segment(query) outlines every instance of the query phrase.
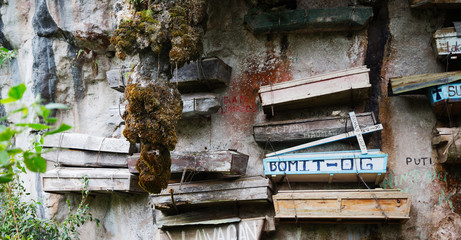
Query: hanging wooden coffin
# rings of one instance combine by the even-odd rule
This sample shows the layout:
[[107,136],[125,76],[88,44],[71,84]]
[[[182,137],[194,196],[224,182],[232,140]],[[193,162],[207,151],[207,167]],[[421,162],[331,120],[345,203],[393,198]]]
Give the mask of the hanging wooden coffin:
[[219,58],[205,58],[200,61],[192,62],[188,64],[177,70],[173,70],[174,75],[172,79],[171,78],[171,83],[178,85],[178,88],[181,93],[200,92],[213,90],[214,89],[225,87],[229,84],[231,76],[232,68],[226,64]]
[[435,148],[437,152],[438,158],[437,158],[439,163],[461,163],[461,128],[437,128],[432,139],[432,143]]
[[[170,82],[177,85],[180,92],[183,93],[199,92],[208,91],[219,88],[226,87],[230,81],[232,68],[226,64],[219,58],[205,58],[200,61],[192,62],[178,69],[173,69],[173,77]],[[131,74],[133,70],[129,68],[124,68],[120,69],[116,69],[108,71],[106,73],[107,80],[111,88],[123,93],[127,84],[129,75]]]
[[57,135],[51,135],[44,138],[44,151],[48,148],[57,148],[56,150],[44,153],[43,156],[46,160],[57,163],[58,165],[67,166],[98,167],[127,167],[126,158],[132,153],[136,151],[136,147],[125,139],[111,138],[98,137],[85,134],[71,133],[65,133]]
[[410,3],[413,8],[424,7],[428,7],[447,8],[460,8],[461,6],[461,0],[411,0]]
[[[286,142],[309,141],[333,136],[354,130],[349,117],[335,117],[331,117],[306,119],[291,121],[293,120],[285,121],[273,122],[262,124],[253,125],[253,135],[257,143],[276,142]],[[371,126],[377,124],[373,113],[368,112],[357,114],[357,119],[361,128]]]
[[293,221],[326,223],[351,222],[364,223],[401,222],[410,218],[409,214],[411,203],[409,194],[404,193],[399,190],[387,189],[377,189],[371,190],[359,189],[357,190],[310,190],[280,191],[273,196],[276,220],[289,222]]
[[215,94],[206,94],[200,93],[202,94],[182,94],[181,98],[182,98],[183,105],[182,114],[182,118],[189,118],[203,116],[208,116],[217,112],[221,107],[221,102]]
[[46,172],[42,177],[43,190],[46,192],[56,193],[77,192],[81,192],[84,185],[82,179],[84,177],[88,178],[88,190],[92,192],[108,193],[116,191],[119,192],[137,192],[141,193],[146,192],[140,188],[138,184],[138,178],[136,175],[130,174],[127,168],[69,168],[71,167],[63,168],[60,167]]
[[272,185],[270,180],[262,177],[252,177],[233,179],[228,179],[200,181],[187,183],[182,183],[171,184],[159,194],[152,195],[152,202],[157,210],[171,210],[177,207],[187,205],[203,205],[230,202],[268,202],[272,201]]
[[[224,176],[235,177],[245,175],[249,156],[239,152],[231,150],[224,150],[220,151],[213,151],[191,152],[181,152],[175,151],[171,152],[171,174],[182,174],[185,170],[197,173],[205,172],[218,173]],[[140,154],[135,154],[127,159],[130,172],[137,174],[139,173],[135,167],[136,162],[139,158]]]
[[358,102],[363,100],[369,97],[370,90],[369,75],[369,70],[365,66],[351,69],[325,74],[315,76],[304,79],[290,81],[269,85],[261,86],[259,92],[264,112],[269,115],[274,111],[299,108],[341,103]]
[[451,115],[461,115],[461,83],[451,83],[449,84],[441,85],[429,88],[428,91],[428,95],[435,114],[440,117],[445,117]]
[[435,32],[433,36],[434,40],[434,48],[437,54],[437,56],[443,59],[450,56],[450,59],[454,59],[458,58],[461,54],[461,28],[458,33],[454,27],[449,27],[451,28],[446,28],[440,29]]
[[207,225],[187,226],[179,228],[173,228],[160,231],[160,240],[172,240],[195,239],[209,239],[232,240],[240,239],[253,240],[259,240],[263,231],[266,231],[266,222],[265,218],[257,218],[245,219],[236,218],[232,219],[227,219],[227,222],[218,223],[221,221],[216,220]]
[[310,32],[325,31],[347,31],[358,30],[364,27],[373,15],[373,11],[371,7],[340,7],[336,8],[310,9],[303,9],[283,11],[275,11],[246,15],[244,20],[252,34],[265,34],[277,32],[304,31]]
[[461,71],[454,71],[452,72],[435,73],[414,75],[402,77],[391,78],[390,81],[392,87],[392,91],[394,95],[403,94],[411,94],[413,93],[426,94],[428,88],[450,83],[461,80]]
[[290,182],[353,182],[362,181],[358,178],[357,173],[367,182],[378,183],[384,178],[386,172],[387,160],[387,155],[378,150],[368,150],[368,154],[363,154],[359,151],[320,152],[284,154],[263,159],[264,165],[265,175],[270,177],[278,181],[286,176]]

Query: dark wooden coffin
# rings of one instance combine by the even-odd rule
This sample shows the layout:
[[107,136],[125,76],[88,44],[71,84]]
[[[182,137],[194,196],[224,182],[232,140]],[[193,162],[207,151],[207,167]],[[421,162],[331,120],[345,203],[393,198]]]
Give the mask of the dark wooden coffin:
[[269,179],[258,176],[256,177],[251,177],[232,179],[209,180],[185,183],[179,183],[171,184],[159,194],[154,194],[151,201],[155,207],[155,209],[167,211],[170,211],[178,206],[182,206],[193,205],[198,206],[211,204],[235,202],[267,202],[271,202],[273,189],[271,181]]
[[314,9],[302,9],[283,11],[271,11],[258,14],[250,14],[245,16],[244,20],[249,30],[254,34],[263,34],[283,32],[300,31],[314,32],[319,31],[347,31],[358,30],[364,27],[373,16],[373,11],[371,7],[345,7]]
[[[257,124],[253,126],[253,134],[256,142],[260,143],[273,142],[290,142],[309,141],[334,136],[354,130],[349,117],[331,116],[333,117],[316,118],[282,121]],[[357,114],[357,119],[361,128],[377,124],[375,118],[372,112],[368,112]]]

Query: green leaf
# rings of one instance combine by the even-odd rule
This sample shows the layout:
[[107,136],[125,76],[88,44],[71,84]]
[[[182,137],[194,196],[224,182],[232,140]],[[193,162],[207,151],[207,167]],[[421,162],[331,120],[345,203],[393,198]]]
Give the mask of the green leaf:
[[1,151],[0,154],[0,168],[3,168],[9,165],[10,163],[9,158],[9,154],[5,151]]
[[44,124],[32,123],[29,123],[25,124],[15,124],[15,126],[25,127],[29,127],[33,129],[38,130],[48,129],[51,127],[49,126]]
[[17,101],[17,99],[12,98],[8,97],[10,98],[5,98],[0,100],[1,105],[2,104],[5,104]]
[[14,174],[12,173],[9,173],[5,174],[0,174],[0,183],[7,183],[12,181],[14,176]]
[[33,154],[35,153],[28,154],[24,153],[24,162],[26,166],[30,171],[35,172],[39,172],[43,173],[46,172],[46,160],[38,154]]
[[68,130],[72,128],[72,127],[66,124],[61,124],[58,128],[51,131],[45,133],[45,135],[51,135],[63,132]]
[[50,123],[51,124],[57,122],[57,118],[46,118],[45,121],[46,123]]
[[20,148],[10,148],[12,149],[8,149],[6,150],[10,156],[13,155],[15,155],[23,152],[24,151]]
[[50,103],[46,105],[45,104],[45,108],[50,110],[53,109],[69,109],[69,107],[67,105],[59,103]]
[[42,148],[43,148],[41,144],[39,142],[35,142],[34,145],[35,150],[37,153],[41,153],[42,152]]
[[25,84],[22,83],[18,85],[11,88],[8,93],[9,98],[16,99],[14,100],[19,100],[21,99],[23,95],[26,90],[26,88]]
[[9,127],[4,130],[5,131],[0,132],[0,141],[9,141],[14,135],[14,134],[18,133],[17,132],[13,130],[12,131]]

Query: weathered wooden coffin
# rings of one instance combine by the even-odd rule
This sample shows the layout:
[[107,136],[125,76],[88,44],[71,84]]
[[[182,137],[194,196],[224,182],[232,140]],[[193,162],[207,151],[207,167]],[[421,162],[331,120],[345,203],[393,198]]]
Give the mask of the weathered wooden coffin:
[[437,128],[434,133],[434,135],[432,139],[432,143],[435,148],[437,152],[438,158],[437,158],[439,163],[461,163],[461,128]]
[[87,151],[64,149],[56,149],[56,150],[42,154],[42,155],[47,161],[54,162],[61,166],[71,166],[94,167],[108,167],[127,168],[127,162],[126,160],[129,155],[125,154],[105,152]]
[[402,77],[391,78],[390,80],[392,91],[394,95],[405,94],[412,94],[417,93],[422,94],[426,94],[427,88],[449,83],[461,80],[461,71],[452,71],[454,72],[435,73],[415,75],[408,76]]
[[259,92],[264,112],[267,114],[278,110],[293,109],[297,108],[318,106],[330,104],[356,102],[361,101],[369,97],[370,90],[369,75],[369,70],[365,67],[359,67],[346,70],[325,74],[315,76],[303,79],[295,80],[269,85],[261,86]]
[[200,93],[202,94],[182,94],[181,98],[182,98],[183,105],[182,114],[182,118],[189,118],[201,116],[208,116],[217,112],[221,107],[221,102],[215,94],[206,94]]
[[303,31],[311,32],[320,31],[347,31],[358,30],[364,27],[373,15],[373,11],[371,7],[340,7],[336,8],[312,9],[303,9],[283,11],[274,11],[257,14],[252,14],[245,16],[244,20],[252,34],[264,34],[278,32]]
[[[179,174],[185,172],[183,170],[197,172],[207,172],[218,173],[234,177],[245,175],[249,156],[239,152],[231,150],[222,150],[220,151],[185,152],[181,152],[175,151],[171,152],[171,170],[172,174]],[[135,154],[127,159],[130,172],[135,173],[139,173],[134,166],[138,158],[139,160],[139,154]]]
[[172,240],[195,239],[207,239],[234,240],[238,239],[255,240],[259,240],[263,231],[265,231],[266,223],[265,218],[257,218],[245,219],[236,218],[232,219],[227,219],[227,222],[220,223],[219,219],[213,223],[207,225],[189,226],[178,228],[167,229],[160,232],[160,240]]
[[152,195],[152,202],[157,210],[170,210],[176,207],[174,206],[195,205],[202,205],[229,202],[268,202],[272,201],[272,184],[269,179],[257,176],[259,177],[252,177],[233,179],[227,179],[200,181],[187,183],[179,183],[171,184],[159,194]]
[[461,0],[410,0],[411,7],[415,8],[422,7],[434,7],[436,6],[438,8],[442,7],[443,8],[454,8],[452,7],[460,8],[461,6]]
[[[223,62],[221,59],[213,57],[214,58],[205,58],[200,61],[192,62],[178,69],[173,69],[173,78],[169,81],[178,85],[178,88],[181,93],[188,93],[193,92],[208,91],[219,88],[226,87],[230,81],[232,68]],[[111,88],[120,92],[124,92],[128,78],[132,70],[128,68],[123,68],[121,69],[116,69],[108,71],[106,73],[107,80]]]
[[69,168],[71,167],[63,168],[60,167],[46,172],[42,177],[43,190],[46,192],[57,193],[76,192],[80,192],[83,187],[82,179],[84,176],[88,178],[88,190],[92,192],[108,193],[116,191],[119,192],[136,192],[143,193],[144,191],[138,186],[138,177],[130,173],[127,168]]
[[[354,130],[349,117],[331,116],[333,117],[303,119],[301,120],[294,120],[272,122],[261,124],[257,124],[253,126],[253,134],[256,142],[260,143],[273,142],[280,142],[307,141],[334,136],[337,135]],[[368,112],[357,114],[357,119],[361,128],[377,124],[375,118],[372,112]]]
[[367,182],[379,183],[385,177],[387,162],[387,155],[378,150],[369,150],[368,154],[363,154],[359,151],[318,152],[285,154],[266,158],[263,159],[265,175],[277,180],[288,178],[288,181],[293,182],[361,182],[360,178],[358,178],[357,173]]
[[399,190],[387,189],[379,189],[369,190],[361,189],[359,190],[310,190],[280,191],[273,196],[276,220],[285,221],[328,222],[338,223],[338,221],[371,223],[376,222],[400,222],[409,219],[409,215],[411,203],[409,194],[404,193]]
[[219,58],[205,58],[200,61],[192,62],[173,72],[175,74],[171,80],[172,83],[178,83],[178,88],[181,93],[185,93],[205,91],[209,91],[215,89],[225,87],[229,84],[231,76],[232,68],[226,64]]
[[457,82],[458,83],[453,83],[436,86],[428,89],[428,95],[435,114],[440,117],[444,117],[454,115],[461,115],[461,83]]
[[132,153],[136,151],[136,146],[125,139],[98,137],[85,134],[75,133],[61,133],[63,134],[49,135],[44,138],[44,142],[43,146],[53,148],[63,148],[83,150],[90,151],[102,152],[121,153]]
[[457,58],[461,53],[461,32],[457,33],[456,29],[453,27],[449,27],[451,28],[446,28],[440,29],[435,32],[433,36],[434,40],[434,48],[436,53],[438,57],[443,58],[448,57],[449,54],[451,58]]

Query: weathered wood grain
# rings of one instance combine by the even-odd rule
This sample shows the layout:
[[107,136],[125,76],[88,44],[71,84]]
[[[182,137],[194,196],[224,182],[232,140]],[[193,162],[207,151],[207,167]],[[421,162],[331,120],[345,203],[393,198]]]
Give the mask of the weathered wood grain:
[[[282,121],[257,124],[253,126],[253,134],[256,142],[260,143],[273,142],[293,142],[315,140],[333,136],[348,132],[353,130],[349,117],[331,116],[333,117],[316,118]],[[367,112],[365,113],[360,113],[356,115],[361,128],[377,124],[375,118],[372,112]]]
[[439,8],[451,8],[455,7],[456,8],[460,8],[461,6],[461,0],[411,0],[410,3],[410,4],[412,8],[425,7],[433,7],[435,6]]
[[122,153],[132,153],[136,150],[134,144],[132,144],[125,139],[98,137],[85,134],[73,133],[61,133],[63,134],[50,135],[45,137],[43,146],[53,148],[64,148],[84,150],[91,151],[103,152]]
[[358,102],[363,100],[369,97],[370,87],[368,71],[370,70],[365,67],[360,67],[347,70],[339,71],[303,79],[263,86],[261,87],[259,92],[264,112],[267,114],[274,111],[301,108],[341,103]]
[[461,128],[437,128],[434,133],[432,140],[432,143],[435,148],[437,152],[438,157],[437,158],[439,163],[461,163]]
[[345,31],[358,30],[364,27],[373,15],[372,7],[339,7],[337,8],[303,9],[282,11],[272,11],[255,14],[246,15],[244,20],[249,30],[254,34],[265,34],[277,32],[287,32],[300,31],[305,32],[328,31]]
[[215,94],[210,94],[202,93],[198,94],[197,93],[193,94],[182,94],[181,98],[182,98],[183,105],[182,114],[182,118],[189,118],[201,116],[208,116],[212,114],[217,112],[221,107],[221,102]]
[[286,191],[280,191],[273,196],[276,215],[275,219],[287,219],[320,220],[330,219],[334,221],[341,220],[362,220],[366,219],[373,220],[406,220],[410,218],[409,214],[411,205],[410,195],[396,190],[385,190],[381,189],[367,190],[308,190]]
[[[172,240],[195,239],[208,239],[233,240],[237,239],[256,240],[260,239],[265,226],[265,218],[242,219],[236,218],[231,220],[230,218],[228,223],[206,225],[182,227],[180,228],[169,229],[161,231],[160,238],[162,240]],[[230,221],[234,220],[234,222]]]
[[434,73],[414,75],[402,77],[391,78],[390,81],[392,89],[393,94],[396,95],[400,94],[418,92],[418,90],[425,90],[430,87],[453,82],[461,80],[461,71],[453,71],[455,72]]
[[[229,150],[224,150],[220,151],[213,151],[191,152],[181,152],[175,151],[171,152],[171,171],[173,174],[178,173],[182,173],[186,170],[197,172],[206,172],[221,173],[226,175],[241,176],[245,174],[249,156],[240,152]],[[138,173],[135,167],[135,164],[140,154],[135,154],[128,158],[129,171],[133,173]]]
[[220,208],[216,206],[210,207],[200,208],[200,209],[181,212],[178,214],[169,215],[165,215],[161,212],[156,215],[156,226],[162,229],[182,227],[187,226],[210,225],[217,225],[225,223],[238,222],[241,220],[238,216],[238,210],[234,204],[230,205],[228,204]]
[[181,93],[186,93],[202,91],[209,91],[218,88],[226,87],[230,81],[232,68],[226,64],[219,58],[205,58],[200,61],[192,62],[188,64],[177,70],[173,70],[174,75],[170,82],[178,85],[178,88]]
[[71,167],[64,168],[60,167],[46,172],[42,177],[43,190],[46,192],[58,193],[73,192],[80,192],[83,186],[82,179],[84,176],[88,178],[88,190],[92,192],[96,192],[109,193],[114,191],[127,192],[137,192],[141,193],[145,191],[140,188],[138,184],[138,176],[129,173],[128,169],[124,168],[69,168]]
[[460,55],[461,53],[461,36],[459,36],[461,33],[457,33],[454,27],[450,27],[448,28],[443,28],[436,31],[433,36],[434,40],[434,49],[438,56],[441,57],[445,57],[449,55]]
[[56,149],[56,150],[42,154],[43,157],[48,161],[53,162],[61,166],[69,166],[92,167],[108,167],[127,168],[127,163],[126,159],[130,156],[128,154],[124,154],[105,152],[87,151],[64,149]]
[[152,195],[152,202],[157,210],[171,210],[173,207],[170,190],[171,192],[172,190],[174,199],[176,205],[202,205],[226,202],[235,202],[260,201],[265,202],[272,201],[271,197],[272,193],[272,185],[269,179],[261,177],[250,177],[246,178],[242,178],[229,180],[216,180],[200,181],[180,184],[169,184],[168,187],[159,194]]

